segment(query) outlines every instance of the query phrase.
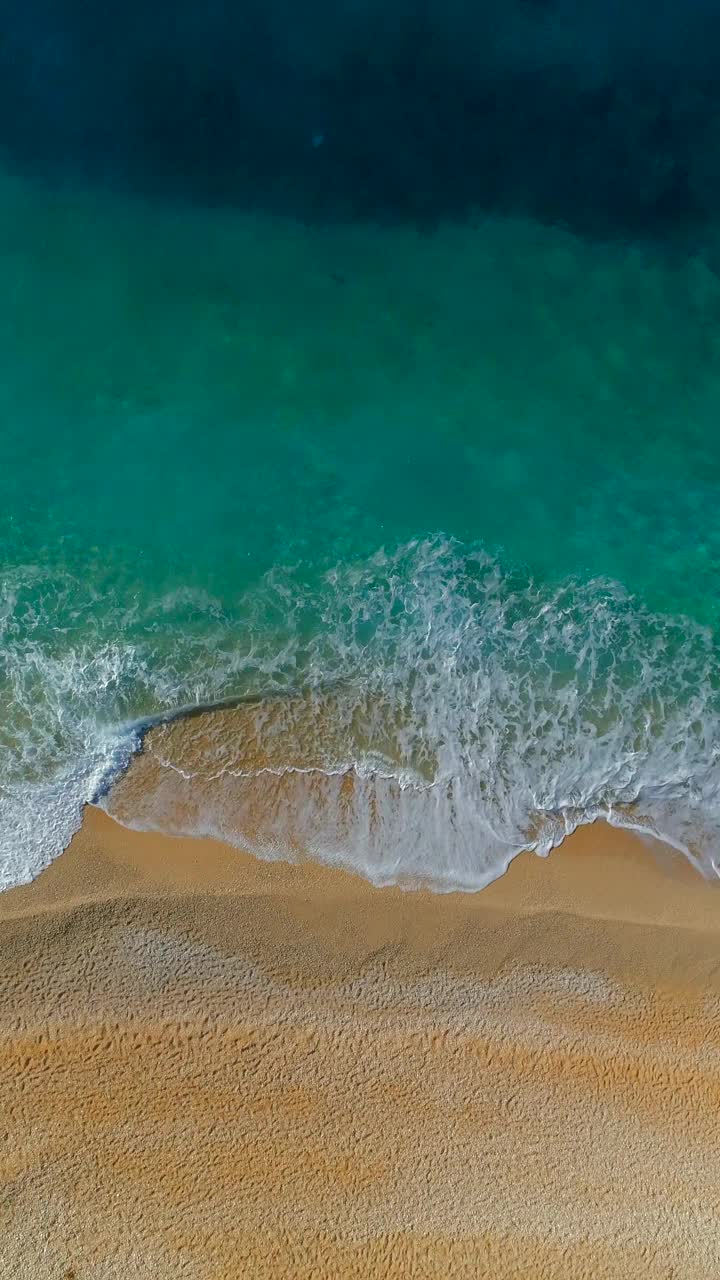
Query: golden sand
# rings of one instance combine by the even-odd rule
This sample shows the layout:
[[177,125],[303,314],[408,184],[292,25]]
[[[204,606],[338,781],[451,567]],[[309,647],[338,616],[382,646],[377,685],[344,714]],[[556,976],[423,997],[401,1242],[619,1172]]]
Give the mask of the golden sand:
[[639,839],[598,824],[575,835],[546,861],[523,854],[501,880],[475,896],[378,890],[342,871],[259,862],[217,843],[129,832],[92,807],[73,846],[33,884],[0,896],[0,1276],[33,1280],[180,1277],[412,1277],[711,1278],[720,1275],[720,893],[669,853],[659,861]]

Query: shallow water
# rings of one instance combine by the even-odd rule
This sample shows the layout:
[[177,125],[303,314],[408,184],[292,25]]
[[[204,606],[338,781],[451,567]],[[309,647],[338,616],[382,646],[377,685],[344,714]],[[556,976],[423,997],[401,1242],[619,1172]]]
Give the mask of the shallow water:
[[[712,870],[720,816],[715,774],[720,742],[716,629],[720,567],[719,280],[714,248],[594,243],[522,219],[482,220],[425,234],[403,227],[309,227],[290,220],[137,202],[70,187],[54,191],[4,176],[0,206],[0,500],[3,573],[0,589],[0,884],[26,879],[64,847],[85,802],[124,764],[146,719],[228,698],[284,695],[287,758],[275,766],[301,768],[310,728],[291,708],[341,689],[337,715],[349,730],[323,747],[322,769],[363,778],[342,824],[328,796],[306,812],[303,840],[319,856],[349,861],[380,880],[411,876],[468,887],[483,882],[528,842],[546,850],[568,827],[600,813],[650,826]],[[272,852],[289,852],[291,834],[274,828]],[[213,745],[220,773],[237,744]],[[208,807],[203,827],[220,829]]]

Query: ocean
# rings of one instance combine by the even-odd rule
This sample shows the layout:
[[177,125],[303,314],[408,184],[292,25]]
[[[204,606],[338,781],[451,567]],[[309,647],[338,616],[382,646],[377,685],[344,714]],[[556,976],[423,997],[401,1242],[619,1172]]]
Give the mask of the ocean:
[[484,211],[422,227],[407,220],[310,219],[263,209],[120,191],[75,178],[52,182],[6,169],[0,183],[0,887],[30,880],[67,846],[90,800],[114,807],[110,788],[145,741],[165,779],[121,812],[128,824],[220,835],[267,857],[311,856],[348,866],[376,881],[473,890],[494,879],[524,847],[547,853],[574,826],[600,818],[653,831],[713,876],[720,834],[720,595],[720,244],[710,231],[657,238],[594,236],[527,215]]

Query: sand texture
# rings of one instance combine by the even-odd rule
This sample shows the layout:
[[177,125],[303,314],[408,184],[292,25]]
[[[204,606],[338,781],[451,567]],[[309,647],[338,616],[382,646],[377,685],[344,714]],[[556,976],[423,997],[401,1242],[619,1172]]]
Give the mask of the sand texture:
[[600,825],[576,835],[547,861],[523,854],[503,879],[480,894],[443,896],[376,889],[341,871],[260,863],[217,843],[129,832],[92,808],[71,848],[33,884],[0,896],[0,1277],[34,1280],[411,1276],[701,1279],[720,1275],[720,893],[670,854],[660,861],[637,839]]

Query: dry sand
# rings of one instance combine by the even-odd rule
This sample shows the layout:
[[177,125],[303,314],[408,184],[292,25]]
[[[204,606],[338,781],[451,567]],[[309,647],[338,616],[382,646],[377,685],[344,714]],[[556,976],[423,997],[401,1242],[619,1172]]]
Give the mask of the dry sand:
[[640,840],[598,824],[568,840],[547,862],[522,854],[503,879],[479,894],[442,896],[375,889],[345,872],[258,862],[217,843],[129,832],[92,807],[73,846],[33,884],[0,896],[0,1277],[38,1279],[388,1276],[700,1278],[720,1276],[720,892],[669,853],[658,860]]

